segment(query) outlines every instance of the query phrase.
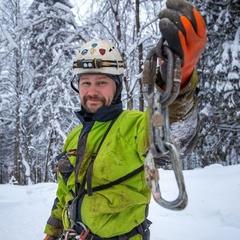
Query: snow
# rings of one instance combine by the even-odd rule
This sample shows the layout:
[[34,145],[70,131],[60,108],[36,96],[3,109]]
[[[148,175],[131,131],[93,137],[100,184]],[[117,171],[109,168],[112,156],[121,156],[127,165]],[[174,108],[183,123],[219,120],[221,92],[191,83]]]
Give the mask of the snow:
[[[67,13],[71,13],[71,9],[67,6],[63,4],[62,4],[59,2],[58,2],[54,4],[54,7],[58,8],[66,12]],[[71,4],[70,3],[71,7],[75,7]]]
[[[221,54],[221,62],[218,63],[220,64],[217,64],[214,71],[216,75],[217,74],[222,72],[228,73],[228,77],[227,79],[238,79],[238,75],[235,71],[240,67],[239,57],[240,47],[239,43],[240,41],[240,28],[239,26],[233,41],[227,41],[222,44],[223,50],[223,51]],[[230,68],[230,73],[227,72],[229,72],[229,66]]]
[[[174,211],[161,208],[153,199],[150,205],[149,219],[154,223],[151,226],[151,240],[212,240],[216,239],[221,240],[240,240],[240,206],[239,202],[240,196],[240,165],[237,165],[224,167],[220,165],[215,164],[203,169],[188,170],[184,172],[185,180],[189,201],[188,205],[183,211]],[[11,184],[0,185],[0,239],[9,240],[15,239],[22,240],[30,239],[35,240],[44,238],[43,230],[51,209],[53,202],[57,185],[56,183],[40,183],[35,185],[23,186],[9,185]],[[173,200],[177,194],[176,185],[172,171],[160,169],[160,184],[162,195],[169,200]]]
[[[1,41],[3,41],[7,40],[8,42],[9,52],[15,48],[18,48],[18,45],[17,44],[13,39],[10,33],[4,28],[2,24],[0,24],[0,28],[2,33],[2,36],[0,38]],[[3,59],[2,55],[1,58]]]

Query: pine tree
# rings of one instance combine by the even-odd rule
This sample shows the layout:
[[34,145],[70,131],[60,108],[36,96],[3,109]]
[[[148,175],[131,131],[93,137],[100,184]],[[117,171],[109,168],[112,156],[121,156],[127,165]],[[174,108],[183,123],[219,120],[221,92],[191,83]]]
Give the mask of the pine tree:
[[72,7],[69,1],[45,1],[35,0],[29,8],[26,25],[27,33],[26,35],[29,42],[29,53],[31,56],[29,59],[29,64],[31,68],[32,80],[31,92],[29,92],[31,101],[31,108],[25,120],[28,128],[28,132],[31,136],[30,158],[32,172],[32,176],[35,182],[54,180],[54,177],[50,170],[53,169],[55,163],[53,161],[54,157],[61,152],[62,145],[68,131],[75,126],[77,120],[73,113],[75,98],[71,97],[70,80],[70,70],[72,69],[74,41],[77,40],[80,45],[81,36],[77,36],[77,27],[72,13],[70,8]]
[[240,122],[239,114],[240,94],[240,85],[239,81],[240,77],[240,27],[240,5],[238,0],[231,1],[218,1],[220,2],[206,1],[200,4],[197,0],[194,4],[201,12],[205,18],[208,30],[208,42],[206,48],[198,65],[200,93],[199,94],[200,120],[202,128],[197,148],[195,152],[198,156],[195,166],[205,166],[214,163],[220,163],[224,165],[228,165],[240,163],[240,144],[239,146],[240,134],[239,128]]
[[3,34],[1,40],[2,57],[1,74],[1,80],[0,78],[1,85],[2,107],[1,116],[2,120],[1,145],[1,167],[2,177],[1,182],[6,183],[12,176],[20,184],[26,183],[29,179],[28,165],[25,159],[26,147],[24,143],[25,134],[23,124],[23,120],[24,108],[27,95],[26,96],[27,83],[25,79],[24,55],[25,49],[23,42],[21,40],[21,25],[22,15],[20,7],[20,1],[16,0],[17,1],[3,1],[1,7],[1,29]]

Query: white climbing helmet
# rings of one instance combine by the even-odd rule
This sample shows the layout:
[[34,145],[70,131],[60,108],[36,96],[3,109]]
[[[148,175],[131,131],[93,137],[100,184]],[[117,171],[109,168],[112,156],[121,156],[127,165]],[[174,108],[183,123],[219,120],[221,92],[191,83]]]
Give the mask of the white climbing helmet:
[[82,45],[77,54],[73,64],[73,74],[75,75],[89,73],[99,73],[115,75],[122,75],[124,71],[124,64],[121,55],[118,50],[113,44],[108,41],[104,40],[92,40]]

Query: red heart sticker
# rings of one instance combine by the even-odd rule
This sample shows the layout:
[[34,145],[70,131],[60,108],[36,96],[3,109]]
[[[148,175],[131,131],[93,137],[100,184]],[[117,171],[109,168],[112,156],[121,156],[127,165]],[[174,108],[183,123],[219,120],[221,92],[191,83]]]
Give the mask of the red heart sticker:
[[103,55],[105,54],[106,50],[104,49],[99,49],[100,54]]

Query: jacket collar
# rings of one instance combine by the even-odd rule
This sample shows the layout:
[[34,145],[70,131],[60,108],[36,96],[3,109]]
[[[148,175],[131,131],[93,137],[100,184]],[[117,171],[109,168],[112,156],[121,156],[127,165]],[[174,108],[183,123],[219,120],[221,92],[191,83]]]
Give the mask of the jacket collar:
[[76,115],[83,125],[87,122],[95,122],[93,121],[105,122],[109,121],[115,118],[120,115],[123,110],[122,103],[118,103],[118,104],[111,105],[107,107],[99,108],[95,114],[88,114],[82,106],[82,111],[75,112]]

